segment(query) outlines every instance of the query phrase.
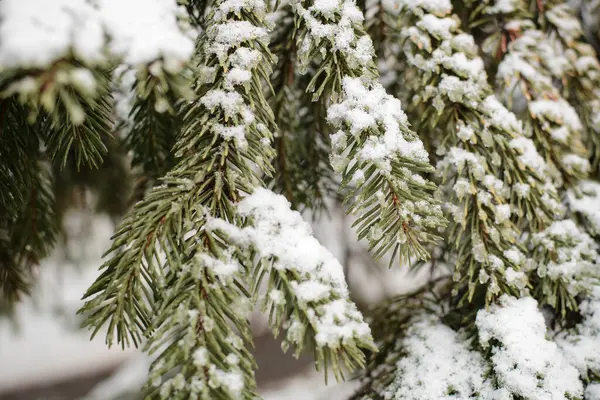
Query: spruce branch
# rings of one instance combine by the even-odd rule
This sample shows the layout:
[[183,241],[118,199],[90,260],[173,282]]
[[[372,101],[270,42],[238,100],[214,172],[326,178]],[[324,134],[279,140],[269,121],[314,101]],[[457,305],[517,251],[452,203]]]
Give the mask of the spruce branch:
[[497,77],[506,90],[507,103],[510,107],[510,97],[516,95],[525,99],[527,103],[527,110],[521,117],[537,148],[549,167],[552,175],[559,185],[564,181],[567,185],[586,177],[589,171],[589,164],[581,136],[583,127],[576,112],[553,85],[553,75],[563,77],[564,64],[568,64],[567,60],[561,59],[544,33],[533,28],[531,22],[510,20],[504,28],[508,33],[506,52],[498,67]]
[[71,151],[74,151],[78,169],[83,165],[96,168],[100,165],[107,150],[101,136],[109,133],[113,124],[109,102],[109,87],[108,72],[101,69],[90,69],[73,60],[60,60],[45,70],[35,70],[23,75],[4,80],[2,86],[2,97],[16,96],[21,104],[25,105],[30,112],[29,119],[32,123],[38,118],[48,118],[48,125],[44,139],[49,156],[63,167]]
[[[121,128],[125,130],[124,137],[124,146],[132,155],[131,165],[138,176],[138,186],[137,191],[143,193],[152,186],[157,179],[161,177],[174,166],[174,158],[171,151],[176,141],[177,134],[181,128],[181,116],[177,113],[180,109],[179,103],[194,98],[190,87],[189,72],[178,66],[174,69],[160,60],[146,66],[138,67],[135,71],[135,79],[130,87],[125,90],[132,90],[134,98],[129,105],[129,115],[123,123]],[[127,74],[134,71],[124,71],[120,79],[128,79]]]
[[[270,154],[269,144],[273,124],[272,115],[262,93],[260,79],[267,76],[272,58],[265,45],[266,29],[250,23],[264,12],[264,3],[257,2],[237,18],[240,10],[228,9],[229,4],[224,2],[222,8],[214,11],[215,18],[200,42],[200,66],[197,78],[197,99],[183,108],[184,125],[174,149],[178,164],[161,180],[162,185],[156,187],[127,215],[115,234],[113,245],[107,254],[116,252],[103,266],[104,271],[85,296],[95,296],[83,310],[94,310],[87,323],[98,328],[109,320],[108,342],[112,343],[113,328],[118,326],[117,341],[123,345],[128,344],[128,334],[137,344],[141,334],[149,325],[151,304],[158,300],[152,291],[159,292],[164,284],[166,269],[161,266],[163,251],[172,274],[177,274],[186,256],[186,241],[182,236],[197,219],[205,206],[213,215],[231,220],[234,216],[233,204],[238,201],[242,193],[249,193],[259,180],[259,172],[268,173]],[[173,250],[177,257],[166,257]],[[250,165],[257,165],[258,171],[254,170]]]
[[1,214],[6,218],[16,219],[20,211],[27,200],[29,191],[36,178],[36,164],[40,146],[36,125],[28,122],[27,109],[20,105],[14,97],[0,100],[0,204]]
[[[527,19],[522,20],[524,12],[517,1],[506,7],[499,7],[494,3],[482,8],[482,14],[494,16],[502,27],[502,45],[497,54],[500,61],[497,71],[499,81],[504,83],[506,102],[510,104],[514,94],[516,99],[525,99],[528,112],[523,112],[522,118],[537,147],[548,163],[553,178],[562,195],[565,188],[574,187],[576,191],[579,179],[584,178],[590,168],[582,138],[583,126],[576,110],[560,95],[560,91],[553,86],[555,82],[566,82],[574,67],[568,55],[561,55],[564,49],[557,41],[558,35],[538,30],[547,28],[545,15],[554,5],[548,4],[541,8],[536,2],[539,13],[538,19],[526,13]],[[577,296],[589,292],[588,282],[598,251],[589,235],[578,227],[569,219],[556,220],[542,232],[536,233],[531,237],[534,260],[537,266],[530,275],[533,286],[533,294],[540,303],[550,305],[561,318],[567,318],[567,311],[577,311]],[[563,34],[565,43],[571,41],[578,31],[578,24],[572,24]]]
[[276,191],[284,194],[295,209],[301,210],[308,208],[317,214],[326,208],[325,199],[336,195],[337,187],[333,170],[329,162],[330,144],[329,134],[330,130],[325,121],[326,109],[323,101],[312,102],[311,95],[304,90],[312,78],[312,71],[304,75],[299,74],[297,66],[296,44],[293,38],[296,30],[293,10],[289,3],[280,6],[275,15],[274,28],[270,34],[270,49],[277,58],[278,62],[271,78],[272,94],[269,98],[278,128],[274,144],[278,154],[272,163],[275,171],[273,185]]
[[262,306],[269,316],[269,323],[276,336],[282,328],[285,332],[284,349],[294,346],[296,358],[308,345],[313,348],[317,370],[323,368],[326,378],[328,366],[332,367],[336,379],[343,379],[342,362],[349,370],[364,366],[365,358],[360,348],[376,351],[371,336],[369,327],[351,301],[341,265],[312,235],[311,229],[298,212],[291,211],[289,202],[282,196],[258,187],[252,195],[243,199],[237,207],[240,216],[246,220],[242,230],[220,219],[209,221],[207,229],[220,231],[226,241],[232,241],[246,253],[247,263],[254,264],[254,258],[258,259],[254,268],[252,288],[255,293],[264,277],[268,276],[267,293]]
[[583,125],[583,138],[585,146],[588,150],[591,166],[591,174],[596,177],[600,176],[600,121],[598,120],[600,113],[600,63],[598,59],[598,50],[586,42],[583,29],[580,22],[569,5],[563,2],[553,2],[544,14],[547,20],[547,30],[550,34],[554,33],[561,40],[565,54],[570,63],[571,67],[563,80],[564,90],[564,95],[577,112]]
[[0,308],[10,308],[16,303],[22,294],[28,292],[31,282],[34,268],[42,258],[48,254],[55,241],[57,230],[57,222],[54,212],[54,201],[52,189],[52,178],[49,167],[40,148],[41,125],[38,121],[32,124],[28,123],[28,111],[12,97],[1,101],[0,132],[0,201]]
[[49,165],[40,158],[36,162],[35,170],[36,176],[28,190],[26,199],[17,217],[13,219],[3,216],[0,221],[0,308],[9,308],[18,302],[22,294],[28,293],[34,273],[34,269],[42,258],[48,255],[54,244],[58,228],[54,212],[54,203]]
[[600,275],[598,271],[598,254],[599,246],[586,232],[581,230],[570,218],[564,220],[556,221],[545,230],[532,235],[533,257],[538,266],[536,273],[532,276],[533,284],[533,295],[540,303],[549,305],[564,319],[568,311],[578,311],[578,305],[577,296],[590,294]]
[[[182,106],[183,126],[173,150],[177,163],[126,217],[118,229],[110,252],[115,252],[103,266],[104,271],[85,296],[91,298],[82,310],[91,313],[86,323],[96,330],[108,323],[108,341],[110,345],[116,330],[117,341],[123,345],[140,342],[143,334],[148,337],[147,350],[159,353],[145,393],[152,398],[187,398],[191,396],[210,398],[255,398],[254,364],[247,349],[251,340],[245,311],[235,312],[233,306],[249,302],[242,278],[247,273],[233,257],[230,244],[206,229],[208,219],[218,218],[236,225],[240,222],[234,204],[262,184],[262,176],[271,174],[273,115],[263,93],[263,82],[269,75],[274,59],[268,49],[264,1],[241,4],[224,1],[218,3],[209,18],[210,22],[199,43],[199,67],[196,72],[196,100]],[[179,370],[173,379],[168,376]]]
[[446,210],[452,218],[448,240],[457,253],[455,277],[457,284],[455,293],[461,293],[461,303],[471,301],[477,289],[485,291],[485,302],[489,303],[502,293],[517,294],[526,287],[527,281],[522,269],[529,267],[523,248],[516,244],[521,230],[512,219],[513,215],[526,218],[528,227],[534,231],[541,229],[562,210],[555,188],[548,182],[544,160],[538,154],[532,141],[525,137],[519,120],[495,99],[487,82],[482,60],[478,56],[473,37],[460,31],[458,17],[451,15],[450,3],[422,2],[410,2],[401,0],[386,3],[386,11],[394,15],[399,13],[397,29],[401,37],[409,68],[406,74],[414,75],[410,89],[414,103],[414,113],[419,112],[418,128],[432,133],[438,139],[438,173],[443,185],[445,198],[449,200]]
[[371,40],[362,27],[363,14],[350,0],[335,2],[294,2],[298,28],[297,46],[301,73],[305,73],[316,59],[318,66],[306,90],[313,94],[314,101],[324,97],[329,103],[327,119],[337,132],[332,135],[332,147],[331,162],[334,169],[342,178],[342,189],[349,188],[346,202],[350,204],[349,212],[358,216],[356,223],[359,238],[367,238],[377,259],[391,250],[391,262],[398,256],[401,262],[407,261],[413,256],[420,259],[428,258],[424,245],[437,241],[436,229],[445,225],[439,205],[433,197],[435,185],[422,178],[421,173],[432,172],[427,153],[417,136],[410,130],[399,101],[386,93],[382,86],[376,82],[378,75],[374,60],[374,50]]

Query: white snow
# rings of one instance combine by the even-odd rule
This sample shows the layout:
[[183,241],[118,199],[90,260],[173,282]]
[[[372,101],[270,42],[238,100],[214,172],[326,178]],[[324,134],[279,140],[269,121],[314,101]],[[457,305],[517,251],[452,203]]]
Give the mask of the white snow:
[[179,7],[176,2],[169,0],[99,0],[93,3],[85,0],[7,0],[0,2],[0,69],[35,68],[45,68],[54,62],[73,54],[76,58],[90,65],[119,60],[133,65],[146,64],[163,57],[168,65],[176,70],[191,57],[194,47],[192,35],[182,30],[178,22]]
[[564,357],[555,343],[546,339],[546,327],[544,317],[538,309],[536,300],[529,297],[518,299],[503,294],[499,300],[499,304],[490,305],[489,310],[482,309],[478,312],[476,322],[480,343],[484,348],[492,345],[492,365],[499,384],[514,395],[518,395],[530,400],[566,399],[583,396],[583,386],[579,378],[579,373]]
[[[284,197],[262,188],[256,188],[253,194],[246,197],[238,203],[237,210],[240,216],[247,218],[250,224],[240,229],[220,219],[209,219],[205,229],[222,231],[239,246],[253,248],[260,259],[271,260],[264,263],[265,267],[273,266],[273,273],[280,274],[290,281],[290,286],[284,285],[280,290],[288,292],[292,296],[295,306],[302,310],[302,317],[295,312],[288,323],[287,340],[296,345],[303,340],[304,333],[299,318],[307,319],[316,333],[314,340],[319,347],[328,347],[334,349],[357,340],[367,343],[371,342],[370,330],[353,303],[350,301],[342,266],[312,235],[312,230],[298,212],[291,210],[290,204]],[[276,298],[277,303],[285,299]]]
[[358,78],[344,78],[343,83],[344,96],[341,103],[332,105],[328,108],[327,119],[334,127],[340,129],[349,128],[349,133],[355,136],[370,128],[374,128],[377,124],[382,128],[383,134],[379,136],[373,135],[368,138],[359,153],[359,160],[368,160],[372,162],[385,172],[390,170],[390,161],[396,157],[401,156],[413,160],[428,162],[428,155],[424,148],[423,143],[419,140],[407,141],[403,135],[408,123],[407,118],[401,108],[401,104],[399,100],[387,94],[381,85],[375,83],[370,89]]
[[439,18],[434,15],[430,14],[425,14],[419,22],[417,22],[416,26],[423,29],[436,38],[442,40],[446,39],[450,39],[452,35],[452,31],[457,27],[457,21],[451,18]]
[[522,137],[512,139],[509,143],[510,147],[517,150],[519,153],[518,159],[521,164],[525,167],[527,167],[536,172],[542,172],[546,170],[546,165],[543,159],[538,152],[532,140],[528,138]]
[[600,183],[589,180],[579,181],[577,186],[568,190],[567,193],[567,198],[569,207],[573,212],[580,213],[584,219],[591,234],[596,235],[600,235]]
[[582,129],[582,125],[578,115],[571,105],[562,98],[558,100],[541,99],[533,101],[529,103],[529,110],[536,116],[542,116],[545,118],[558,124],[563,124],[572,131],[578,131]]
[[392,14],[396,14],[401,11],[403,7],[408,7],[412,12],[421,13],[421,9],[425,10],[436,16],[443,16],[451,12],[452,8],[450,0],[384,0],[383,5],[386,10]]
[[[600,372],[600,290],[597,282],[592,292],[580,305],[579,310],[583,317],[583,321],[577,325],[576,329],[559,333],[556,338],[556,342],[570,363],[576,367],[583,378],[587,379],[590,371],[596,375]],[[596,386],[592,391],[598,391]]]
[[465,337],[439,322],[432,316],[426,316],[410,325],[402,342],[402,347],[405,353],[396,364],[395,378],[384,393],[385,399],[404,400],[463,400],[471,399],[473,393],[479,393],[482,398],[492,399],[484,395],[492,393],[492,385],[486,378],[487,367],[483,357],[477,352],[471,350],[468,342]]

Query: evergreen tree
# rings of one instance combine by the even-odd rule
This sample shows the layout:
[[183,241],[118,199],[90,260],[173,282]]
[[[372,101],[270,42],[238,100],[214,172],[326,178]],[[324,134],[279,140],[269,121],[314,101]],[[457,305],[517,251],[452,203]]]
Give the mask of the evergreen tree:
[[[596,1],[584,1],[575,7],[559,0],[319,0],[266,2],[262,0],[2,0],[0,10],[0,308],[9,312],[34,281],[36,265],[52,248],[60,232],[60,219],[80,189],[93,191],[98,199],[97,211],[107,211],[119,221],[99,276],[85,294],[81,314],[92,335],[105,334],[107,345],[136,346],[155,356],[142,395],[147,398],[249,399],[257,396],[248,313],[258,305],[267,315],[275,337],[281,333],[283,350],[313,351],[316,367],[342,380],[351,371],[361,383],[353,399],[600,399],[600,69]],[[431,268],[433,277],[421,287],[361,313],[351,299],[341,263],[316,239],[300,211],[325,211],[328,199],[339,200],[353,218],[357,238],[367,240],[373,260],[386,259],[391,267]]]

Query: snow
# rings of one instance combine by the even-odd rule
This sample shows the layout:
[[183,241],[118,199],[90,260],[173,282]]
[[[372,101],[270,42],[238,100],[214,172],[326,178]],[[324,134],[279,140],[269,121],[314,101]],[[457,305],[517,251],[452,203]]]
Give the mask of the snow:
[[574,10],[567,4],[557,4],[546,11],[545,16],[555,27],[561,36],[567,43],[571,43],[583,35],[583,31],[580,20],[574,15]]
[[163,57],[168,65],[176,69],[190,58],[194,49],[193,38],[181,29],[178,22],[179,6],[172,0],[99,0],[94,3],[82,0],[6,0],[0,3],[0,18],[4,21],[0,26],[0,69],[18,69],[47,68],[54,62],[67,57],[72,53],[79,60],[90,66],[119,59],[132,65],[146,64]]
[[[557,333],[556,342],[570,363],[576,367],[583,378],[588,379],[589,372],[596,375],[600,372],[600,288],[597,281],[596,285],[593,289],[592,293],[584,299],[580,305],[579,310],[584,320],[576,326],[574,330]],[[597,386],[592,391],[597,392],[598,388]]]
[[[399,100],[387,94],[380,84],[374,84],[369,88],[358,78],[344,78],[343,83],[344,96],[341,103],[335,104],[328,108],[327,119],[335,128],[342,129],[348,127],[350,135],[357,136],[364,131],[377,125],[383,127],[383,135],[379,136],[372,135],[366,140],[364,145],[359,151],[358,161],[371,161],[381,169],[388,172],[391,167],[389,162],[398,156],[421,162],[428,162],[428,154],[420,140],[407,141],[403,133],[407,128],[408,123],[407,118],[403,111]],[[339,140],[336,136],[336,144]]]
[[600,235],[600,183],[589,180],[583,180],[574,188],[569,189],[567,192],[567,198],[570,210],[576,213],[581,214],[585,221],[590,233],[596,236]]
[[485,73],[482,59],[478,58],[472,59],[468,59],[466,55],[462,53],[454,53],[449,57],[444,59],[443,63],[444,67],[454,70],[458,74],[463,77],[478,76]]
[[224,260],[214,258],[204,253],[200,253],[196,255],[196,262],[213,272],[216,276],[223,279],[228,284],[228,279],[226,278],[231,278],[234,274],[241,270],[239,263],[231,254],[226,255],[226,259]]
[[228,57],[228,53],[230,49],[240,46],[242,43],[267,38],[267,31],[265,28],[253,25],[251,22],[245,20],[237,21],[232,21],[228,20],[213,26],[209,33],[211,35],[210,46],[205,46],[207,53],[216,55],[222,61]]
[[222,108],[227,119],[232,118],[241,110],[239,109],[250,111],[244,103],[242,96],[236,92],[230,92],[217,89],[211,89],[200,99],[201,103],[211,111],[213,111],[218,107]]
[[244,125],[234,126],[226,126],[219,124],[215,124],[213,129],[215,133],[221,136],[226,139],[233,139],[240,150],[245,150],[247,147],[247,141],[245,135],[245,131],[246,129]]
[[419,22],[417,22],[416,26],[426,31],[430,34],[436,38],[441,40],[450,39],[452,35],[452,31],[456,30],[457,24],[456,20],[449,18],[439,18],[434,15],[430,14],[426,14]]
[[[343,58],[353,68],[363,68],[367,74],[366,66],[373,61],[374,49],[370,37],[366,35],[360,37],[355,34],[353,24],[362,23],[364,19],[362,12],[352,0],[323,0],[314,2],[307,10],[299,2],[294,5],[296,13],[302,18],[309,32],[304,38],[299,50],[298,55],[302,72],[306,70],[311,62],[310,51],[313,47],[321,48],[323,52],[327,48],[340,54],[337,56]],[[340,18],[332,18],[334,13],[338,14]]]
[[590,168],[590,164],[588,159],[576,154],[570,154],[566,155],[562,157],[562,162],[564,167],[566,171],[573,173],[574,171],[578,171],[585,174],[589,172]]
[[226,0],[219,3],[218,9],[222,14],[217,17],[222,18],[228,13],[239,13],[243,9],[247,11],[255,12],[260,15],[264,15],[265,11],[265,2],[262,0]]
[[524,166],[535,172],[542,172],[546,170],[546,166],[545,162],[538,152],[532,140],[524,137],[513,138],[509,143],[509,146],[514,149],[515,149],[520,153],[518,157],[519,162]]
[[[316,333],[315,339],[317,346],[335,349],[355,341],[371,343],[370,330],[355,306],[350,300],[342,266],[333,255],[314,238],[311,227],[304,221],[298,212],[291,210],[290,204],[284,197],[262,188],[256,188],[254,193],[244,198],[238,203],[237,210],[240,216],[246,218],[249,224],[243,228],[239,228],[220,219],[209,219],[205,229],[222,231],[239,246],[253,249],[260,259],[267,260],[262,264],[273,273],[286,277],[290,284],[279,289],[285,291],[293,298],[293,302],[302,312],[302,317],[295,312],[288,321],[287,340],[295,345],[302,342],[304,334],[302,321],[307,320]],[[277,303],[284,299],[277,298]]]
[[183,32],[178,23],[178,14],[184,15],[185,11],[178,6],[176,2],[169,0],[96,0],[98,5],[100,19],[109,38],[109,48],[112,56],[119,57],[126,63],[132,65],[147,64],[162,57],[168,70],[171,66],[170,72],[176,72],[182,67],[176,63],[188,60],[192,55],[194,48],[193,35]]
[[[474,392],[483,395],[492,393],[491,383],[485,379],[487,371],[486,363],[479,353],[471,350],[468,342],[464,336],[455,332],[438,321],[432,316],[426,316],[411,324],[406,331],[406,336],[401,342],[402,349],[404,354],[396,364],[395,379],[384,392],[384,398],[398,400],[448,400],[452,399],[461,400],[471,399]],[[481,398],[492,399],[485,396]]]
[[[495,96],[491,95],[485,98],[479,108],[482,113],[490,119],[486,121],[489,125],[503,131],[513,132],[522,137],[523,135],[523,129],[522,122],[518,120],[514,113],[510,112],[505,106],[501,104]],[[529,153],[535,152],[529,149],[534,143],[530,141],[531,145],[523,143],[523,138],[518,138],[522,145],[527,148]],[[535,158],[534,154],[530,154],[528,158]]]
[[421,13],[421,9],[425,10],[430,13],[437,16],[443,16],[451,12],[452,8],[450,0],[384,0],[383,5],[386,10],[394,15],[401,11],[404,6],[416,13]]
[[458,138],[466,142],[470,140],[474,135],[474,129],[471,125],[467,125],[463,122],[465,121],[460,120],[457,125],[456,133]]
[[591,383],[586,387],[585,396],[585,400],[600,400],[600,384],[598,383]]
[[579,131],[582,129],[582,125],[578,115],[571,105],[562,98],[558,100],[541,99],[533,101],[529,103],[529,110],[537,117],[543,117],[547,120],[553,121],[557,124],[563,124],[572,131]]
[[500,386],[505,388],[511,393],[531,400],[566,399],[583,396],[583,386],[580,380],[578,371],[568,362],[555,343],[546,339],[546,327],[544,317],[538,309],[536,300],[529,297],[518,299],[503,294],[499,300],[499,304],[490,305],[489,310],[483,309],[478,312],[476,322],[480,343],[483,348],[492,347],[491,359],[494,372]]
[[482,156],[457,147],[451,147],[438,166],[438,170],[446,164],[450,163],[455,166],[459,174],[466,166],[470,170],[476,179],[483,180],[485,171],[484,169],[485,161]]
[[488,6],[486,9],[486,13],[494,14],[498,13],[507,14],[512,12],[520,8],[521,4],[519,0],[497,0],[493,2],[493,6]]

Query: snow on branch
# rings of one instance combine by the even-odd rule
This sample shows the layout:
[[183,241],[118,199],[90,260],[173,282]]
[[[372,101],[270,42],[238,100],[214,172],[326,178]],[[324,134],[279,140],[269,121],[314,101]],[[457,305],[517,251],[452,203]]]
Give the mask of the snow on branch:
[[[207,222],[206,229],[221,232],[226,238],[258,258],[258,268],[256,274],[259,280],[265,272],[270,275],[266,302],[270,309],[271,325],[276,333],[282,326],[286,334],[286,343],[295,346],[299,353],[306,343],[315,343],[317,353],[317,362],[322,362],[326,368],[329,359],[336,371],[338,361],[344,361],[351,366],[362,365],[365,359],[359,348],[374,348],[369,328],[354,304],[350,299],[342,267],[335,257],[314,238],[311,229],[298,212],[291,210],[290,204],[284,196],[276,194],[267,189],[256,188],[254,192],[239,202],[236,212],[247,221],[242,229],[221,219],[212,219]],[[249,262],[255,261],[250,257]]]
[[588,232],[596,238],[600,237],[600,183],[590,180],[580,181],[577,186],[572,188],[567,191],[567,199],[570,210],[578,215],[581,219],[583,224]]
[[531,241],[534,248],[533,257],[537,264],[537,275],[541,282],[535,285],[534,296],[543,303],[549,305],[559,312],[564,317],[568,310],[578,310],[576,296],[589,293],[591,289],[598,281],[599,274],[598,245],[586,232],[582,230],[570,219],[555,221],[545,230],[532,235]]
[[359,216],[356,224],[359,238],[367,238],[376,259],[391,251],[391,263],[398,255],[401,261],[407,261],[413,256],[420,259],[428,258],[424,245],[437,241],[437,228],[444,226],[445,222],[438,203],[432,196],[436,186],[423,178],[422,174],[433,170],[429,162],[429,157],[417,135],[410,130],[399,100],[388,94],[377,81],[378,73],[375,64],[373,43],[362,27],[363,14],[352,0],[319,0],[306,7],[302,1],[293,2],[294,9],[300,21],[298,40],[298,58],[304,72],[312,65],[316,70],[306,92],[314,93],[313,98],[325,102],[332,100],[328,110],[328,121],[337,131],[332,137],[331,163],[334,169],[342,178],[342,188],[350,188],[346,201],[351,204],[349,212]]
[[513,222],[513,218],[524,216],[533,230],[539,229],[562,211],[556,190],[547,177],[545,160],[539,155],[532,141],[525,137],[522,123],[495,98],[487,81],[484,66],[473,37],[460,31],[460,20],[453,13],[450,1],[433,1],[385,0],[383,4],[384,10],[398,21],[394,27],[399,35],[410,72],[416,76],[408,85],[414,103],[426,103],[425,110],[416,116],[418,125],[429,131],[432,143],[439,143],[436,152],[440,158],[436,171],[442,182],[447,199],[446,211],[452,219],[449,241],[457,251],[455,278],[466,293],[464,298],[470,301],[477,288],[483,287],[488,302],[501,293],[520,293],[527,284],[527,278],[522,270],[528,265],[527,257],[515,243],[520,234],[519,227]]
[[479,342],[482,347],[491,349],[491,358],[494,374],[506,395],[518,396],[530,400],[561,399],[580,398],[583,394],[583,386],[576,368],[570,364],[555,343],[546,339],[546,326],[544,317],[538,309],[538,303],[531,297],[517,299],[504,294],[499,299],[499,303],[491,305],[488,310],[482,309],[477,314],[476,324],[478,331]]
[[384,398],[396,400],[428,400],[451,399],[470,399],[475,392],[483,399],[492,399],[493,387],[487,376],[487,365],[481,354],[471,349],[465,334],[456,332],[439,321],[437,317],[430,315],[424,315],[419,318],[407,329],[405,338],[401,342],[400,346],[404,354],[396,364],[396,374],[394,380],[384,391]]
[[[588,296],[587,295],[578,307],[583,319],[575,328],[557,333],[556,342],[568,360],[572,364],[578,369],[581,376],[585,381],[589,381],[591,377],[600,375],[600,292],[598,284],[598,280],[596,280],[596,285]],[[586,398],[593,399],[598,398],[591,396]],[[590,390],[592,384],[586,389]]]
[[0,70],[48,68],[51,64],[61,59],[72,57],[87,65],[106,63],[112,64],[117,59],[132,65],[145,64],[163,58],[171,69],[177,69],[191,57],[194,47],[192,37],[181,29],[178,19],[182,11],[173,0],[98,0],[93,2],[86,0],[4,0],[0,5]]
[[[561,95],[553,85],[552,78],[562,78],[570,67],[568,59],[556,50],[550,40],[543,32],[532,27],[530,21],[512,20],[507,23],[505,29],[519,37],[509,43],[506,54],[498,66],[497,79],[506,87],[506,96],[512,96],[515,88],[519,88],[521,96],[526,100],[528,112],[523,118],[533,132],[533,137],[540,152],[549,165],[552,176],[559,183],[564,181],[568,183],[586,176],[590,168],[585,148],[582,142],[582,132],[583,126],[576,111]],[[507,104],[512,101],[507,99]]]

